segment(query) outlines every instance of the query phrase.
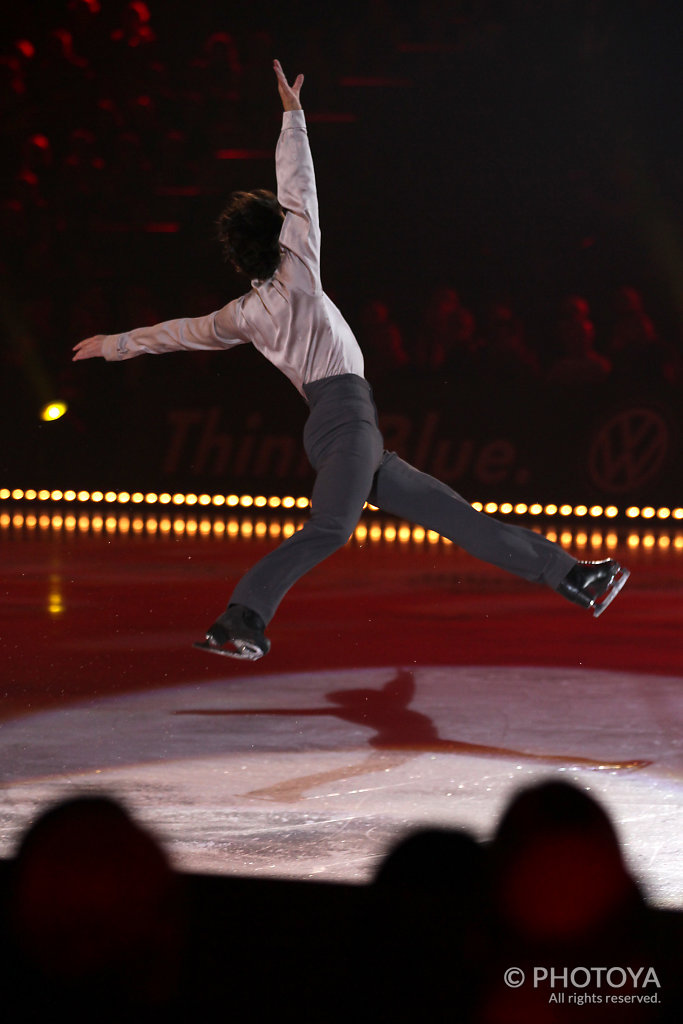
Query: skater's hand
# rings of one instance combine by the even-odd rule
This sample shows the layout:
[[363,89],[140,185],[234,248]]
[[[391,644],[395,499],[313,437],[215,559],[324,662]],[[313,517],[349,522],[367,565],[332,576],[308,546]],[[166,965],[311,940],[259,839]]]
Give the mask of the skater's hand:
[[103,356],[103,342],[107,335],[95,335],[76,344],[73,349],[74,352],[73,361],[83,360],[90,358]]
[[278,89],[283,105],[285,111],[302,109],[300,101],[300,91],[303,84],[304,78],[303,74],[299,74],[295,80],[292,86],[290,86],[278,60],[274,60],[273,66],[278,82]]

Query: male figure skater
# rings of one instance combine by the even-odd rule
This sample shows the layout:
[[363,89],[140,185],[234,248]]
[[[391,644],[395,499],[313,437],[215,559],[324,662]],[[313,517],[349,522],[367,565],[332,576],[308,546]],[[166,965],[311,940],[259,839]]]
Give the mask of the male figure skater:
[[205,317],[178,319],[117,335],[96,335],[75,345],[75,361],[100,355],[108,360],[124,360],[142,353],[161,353],[174,350],[223,349],[249,342],[286,375],[307,401],[310,411],[304,431],[304,447],[316,474],[308,522],[250,569],[238,583],[228,605],[197,646],[215,653],[256,661],[271,648],[264,631],[289,587],[302,575],[346,543],[356,527],[366,500],[384,511],[438,532],[479,558],[530,581],[543,582],[563,596],[599,615],[622,588],[630,572],[611,559],[583,564],[555,544],[529,530],[501,522],[479,512],[450,488],[384,450],[370,385],[365,379],[362,353],[348,324],[322,289],[320,271],[320,233],[314,172],[300,96],[304,76],[300,74],[290,86],[278,61],[273,62],[284,113],[276,154],[277,196],[263,190],[235,194],[219,219],[219,236],[232,263],[252,279],[249,292]]

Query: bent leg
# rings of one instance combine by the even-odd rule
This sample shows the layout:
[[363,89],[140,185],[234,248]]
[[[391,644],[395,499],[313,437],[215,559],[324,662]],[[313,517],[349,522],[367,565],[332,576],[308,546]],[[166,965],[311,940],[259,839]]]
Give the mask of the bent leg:
[[346,543],[357,524],[368,496],[381,454],[381,437],[375,427],[361,422],[351,432],[343,431],[319,465],[311,499],[311,516],[302,529],[293,534],[251,568],[237,585],[230,599],[230,604],[241,604],[258,613],[267,625],[287,591],[303,575]]
[[527,580],[545,583],[555,590],[576,563],[575,559],[556,544],[528,529],[503,522],[476,510],[463,498],[445,484],[411,466],[393,453],[385,452],[368,500],[382,510],[439,533],[476,557]]

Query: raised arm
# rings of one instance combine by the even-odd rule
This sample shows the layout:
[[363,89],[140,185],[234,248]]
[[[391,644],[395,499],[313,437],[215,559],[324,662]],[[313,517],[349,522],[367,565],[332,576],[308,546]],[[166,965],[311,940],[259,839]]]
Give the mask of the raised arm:
[[282,102],[284,111],[297,110],[301,110],[300,93],[304,80],[303,74],[299,74],[292,85],[290,87],[282,68],[280,62],[276,59],[273,64],[278,83],[278,89]]
[[320,287],[320,235],[317,194],[313,162],[309,145],[305,119],[300,100],[300,93],[304,76],[299,74],[290,87],[278,61],[274,61],[274,68],[284,109],[282,128],[276,151],[276,170],[278,190],[278,199],[286,214],[279,242],[303,261],[313,279],[313,287]]

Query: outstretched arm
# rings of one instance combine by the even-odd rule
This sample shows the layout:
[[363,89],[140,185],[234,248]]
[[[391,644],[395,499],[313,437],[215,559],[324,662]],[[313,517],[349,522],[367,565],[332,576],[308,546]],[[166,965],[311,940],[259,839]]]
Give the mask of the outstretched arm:
[[237,299],[216,312],[203,317],[170,320],[149,327],[137,328],[129,332],[113,335],[96,335],[79,342],[74,347],[73,361],[102,357],[110,361],[126,360],[144,353],[158,354],[180,350],[192,351],[226,349],[250,341],[240,310],[242,299]]

